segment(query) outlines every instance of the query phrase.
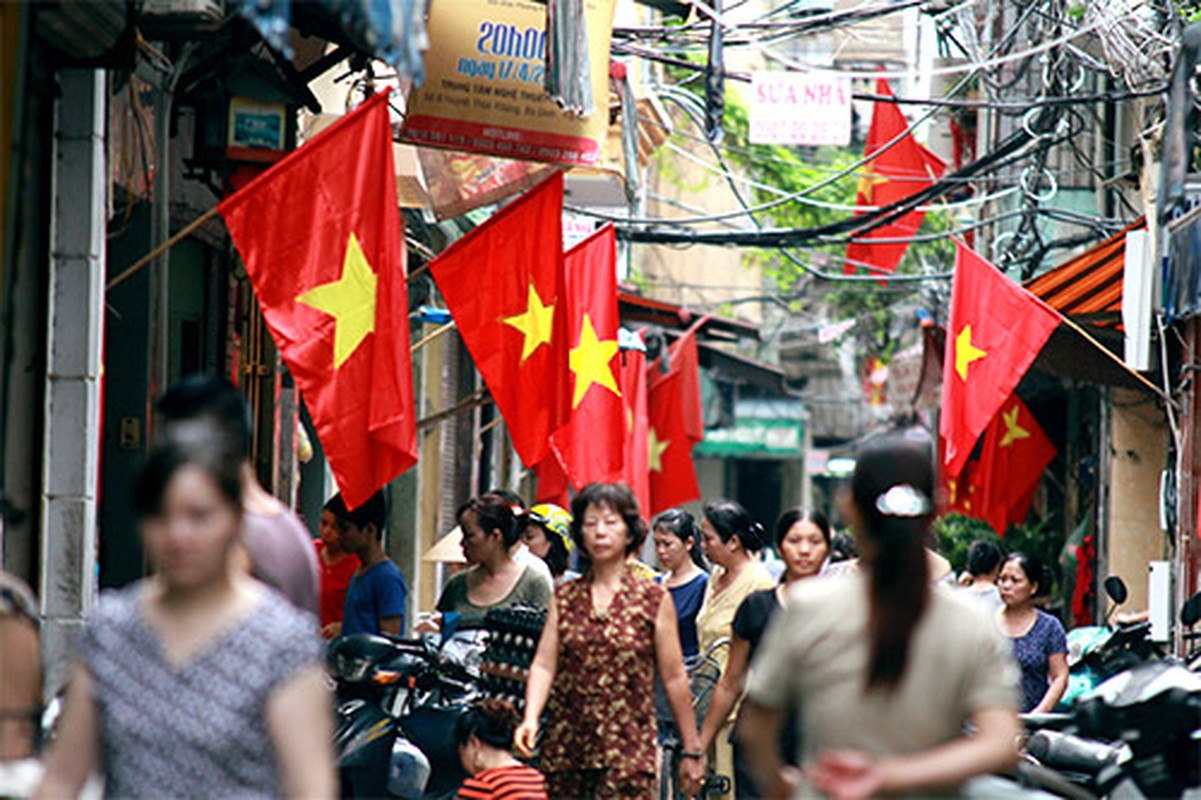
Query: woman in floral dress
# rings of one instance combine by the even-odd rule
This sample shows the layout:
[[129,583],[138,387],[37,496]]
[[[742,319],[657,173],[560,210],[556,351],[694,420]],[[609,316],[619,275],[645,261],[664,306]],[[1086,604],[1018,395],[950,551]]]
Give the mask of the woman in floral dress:
[[633,573],[626,558],[640,547],[647,533],[633,495],[625,484],[590,484],[572,500],[572,536],[591,558],[591,568],[582,578],[558,586],[529,675],[524,718],[514,737],[518,752],[527,756],[535,749],[543,708],[548,709],[540,759],[550,797],[649,797],[657,794],[656,718],[654,708],[654,678],[657,667],[683,740],[680,782],[683,792],[694,794],[705,771],[677,632],[676,615],[666,588]]

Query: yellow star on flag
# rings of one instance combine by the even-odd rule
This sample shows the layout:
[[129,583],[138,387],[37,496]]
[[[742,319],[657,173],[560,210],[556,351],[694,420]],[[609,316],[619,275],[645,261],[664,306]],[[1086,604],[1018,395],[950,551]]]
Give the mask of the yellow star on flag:
[[875,186],[888,182],[888,179],[870,170],[865,170],[861,174],[857,182],[857,188],[856,190],[857,196],[863,196],[865,205],[870,205],[874,204],[874,190]]
[[967,381],[968,366],[973,362],[986,356],[987,352],[977,348],[971,343],[971,325],[965,325],[955,339],[955,368],[962,380]]
[[662,456],[665,451],[670,445],[670,440],[660,440],[655,429],[651,427],[648,433],[649,469],[655,472],[663,472]]
[[319,285],[298,296],[296,301],[335,317],[334,368],[340,368],[368,335],[374,331],[376,315],[377,276],[370,267],[357,238],[352,231],[347,246],[341,275],[339,280]]
[[1029,438],[1031,435],[1029,431],[1023,428],[1018,424],[1019,406],[1015,405],[1010,411],[1001,413],[1005,428],[999,447],[1007,447],[1017,440]]
[[527,308],[523,313],[503,318],[504,323],[522,332],[524,337],[521,359],[522,364],[532,355],[540,345],[550,343],[552,338],[554,313],[554,303],[547,305],[543,303],[533,283],[528,286]]
[[589,315],[584,314],[579,344],[569,352],[569,364],[571,371],[575,373],[575,384],[572,407],[577,408],[591,386],[595,383],[607,388],[617,396],[622,396],[609,362],[619,350],[618,342],[614,340],[599,341]]

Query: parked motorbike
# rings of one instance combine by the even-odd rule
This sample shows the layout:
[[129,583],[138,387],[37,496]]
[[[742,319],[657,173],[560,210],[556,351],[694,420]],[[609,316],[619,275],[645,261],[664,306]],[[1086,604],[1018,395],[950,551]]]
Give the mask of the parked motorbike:
[[1201,788],[1201,677],[1181,664],[1168,661],[1150,661],[1118,674],[1081,698],[1073,714],[1074,732],[1040,731],[1031,736],[1027,750],[1046,766],[1088,778],[1081,782],[1100,797],[1181,797],[1186,791]]
[[1079,697],[1089,692],[1108,678],[1147,660],[1163,657],[1164,653],[1160,646],[1150,640],[1150,623],[1142,622],[1114,627],[1108,624],[1108,619],[1116,608],[1127,600],[1127,588],[1120,577],[1110,576],[1104,580],[1103,587],[1112,604],[1106,617],[1107,623],[1101,626],[1085,626],[1072,629],[1067,635],[1069,676],[1067,688],[1054,710],[1062,712],[1068,711]]
[[[456,719],[479,695],[470,669],[461,657],[449,657],[429,639],[403,639],[355,633],[332,641],[328,654],[328,668],[336,684],[337,712],[335,746],[339,761],[340,790],[343,797],[452,798],[465,777],[452,736]],[[449,652],[459,652],[458,648],[444,648]]]
[[[1070,714],[1023,715],[1027,726],[1032,732],[1026,741],[1027,765],[1034,768],[1019,771],[1022,781],[1064,797],[1104,797],[1127,798],[1201,796],[1201,678],[1195,665],[1175,658],[1147,659],[1145,650],[1132,648],[1136,662],[1078,697]],[[1201,618],[1201,592],[1185,602],[1180,621],[1188,629]]]
[[337,727],[335,744],[339,759],[341,794],[347,797],[452,798],[465,778],[454,742],[454,728],[459,715],[480,698],[499,697],[522,709],[525,679],[546,617],[545,611],[516,607],[490,610],[481,627],[459,627],[457,615],[444,615],[442,637],[403,639],[363,634],[341,637],[330,644],[328,665],[337,687]]

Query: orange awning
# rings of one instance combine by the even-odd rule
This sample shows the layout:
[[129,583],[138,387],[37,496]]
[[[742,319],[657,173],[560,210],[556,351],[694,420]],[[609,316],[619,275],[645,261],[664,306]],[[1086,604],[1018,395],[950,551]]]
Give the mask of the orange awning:
[[1146,227],[1145,219],[1141,219],[1125,229],[1078,256],[1025,283],[1025,287],[1060,312],[1078,322],[1116,329],[1121,329],[1122,297],[1126,232]]

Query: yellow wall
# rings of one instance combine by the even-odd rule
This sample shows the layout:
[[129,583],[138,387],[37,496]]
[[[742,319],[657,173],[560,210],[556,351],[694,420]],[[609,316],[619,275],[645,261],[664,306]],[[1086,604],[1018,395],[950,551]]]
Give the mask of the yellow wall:
[[1113,389],[1112,406],[1109,514],[1109,574],[1121,576],[1129,588],[1129,597],[1121,610],[1139,610],[1147,608],[1148,562],[1165,558],[1166,537],[1159,528],[1159,476],[1166,463],[1168,431],[1164,417],[1153,398],[1141,392]]
[[[681,247],[636,245],[634,252],[634,276],[649,297],[685,306],[704,313],[716,313],[753,322],[762,322],[759,303],[740,303],[723,308],[724,302],[764,294],[762,269],[748,258],[749,252],[740,248],[703,246]],[[674,218],[730,212],[740,208],[725,179],[684,155],[664,147],[658,154],[647,180],[648,196],[668,198],[684,207],[665,201],[647,200],[648,216]],[[672,136],[670,143],[686,150],[705,163],[717,164],[711,149],[695,140],[700,130],[684,116],[677,115],[674,122],[676,129],[690,137]],[[747,217],[732,219],[739,226],[749,225]],[[749,201],[751,189],[743,185],[740,190]]]

